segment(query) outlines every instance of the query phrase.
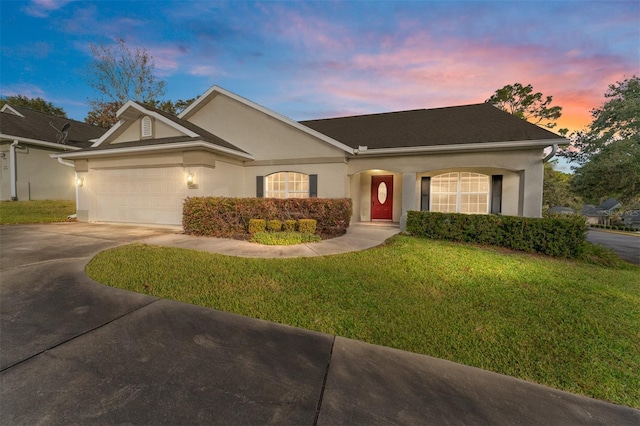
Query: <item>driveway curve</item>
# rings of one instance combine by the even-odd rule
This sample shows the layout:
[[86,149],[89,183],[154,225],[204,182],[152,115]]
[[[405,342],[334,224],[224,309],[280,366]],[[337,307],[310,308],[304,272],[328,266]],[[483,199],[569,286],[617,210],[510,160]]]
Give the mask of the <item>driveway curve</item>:
[[88,279],[83,270],[87,262],[100,251],[126,243],[164,238],[176,230],[87,224],[60,224],[52,225],[0,226],[0,407],[0,424],[293,424],[297,425],[454,423],[513,424],[640,424],[640,411],[584,397],[438,359],[157,298],[107,287]]
[[635,264],[640,265],[640,235],[624,234],[598,230],[589,230],[587,234],[587,240],[592,243],[602,245],[615,251],[620,258]]

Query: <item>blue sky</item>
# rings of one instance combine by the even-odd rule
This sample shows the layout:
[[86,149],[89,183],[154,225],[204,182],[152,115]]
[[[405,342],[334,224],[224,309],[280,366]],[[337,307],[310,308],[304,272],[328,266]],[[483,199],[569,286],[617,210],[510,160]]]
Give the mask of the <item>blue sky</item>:
[[167,100],[194,98],[216,84],[296,120],[484,102],[498,88],[517,82],[531,84],[565,110],[559,126],[577,130],[590,122],[589,110],[602,104],[607,85],[640,72],[640,1],[411,1],[217,2],[177,1],[76,1],[58,0],[4,1],[0,2],[1,26],[1,95],[40,96],[65,109],[71,118],[83,120],[88,110],[86,99],[96,95],[86,83],[87,67],[91,59],[89,44],[111,44],[121,36],[130,47],[146,47],[155,58],[157,74],[168,82]]

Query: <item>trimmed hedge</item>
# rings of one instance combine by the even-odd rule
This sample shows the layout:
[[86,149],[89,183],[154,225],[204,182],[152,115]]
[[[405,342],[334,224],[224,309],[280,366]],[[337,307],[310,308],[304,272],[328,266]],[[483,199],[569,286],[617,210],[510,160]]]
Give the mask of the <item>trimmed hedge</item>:
[[251,219],[264,218],[268,224],[270,220],[278,220],[284,223],[288,220],[313,219],[317,221],[317,233],[323,238],[330,238],[342,235],[347,231],[352,215],[352,201],[348,199],[327,199],[315,198],[293,199],[257,198],[197,197],[188,197],[183,204],[183,224],[184,232],[188,234],[229,238],[248,238],[249,223]]
[[409,211],[407,219],[407,232],[417,236],[430,238],[499,246],[531,253],[539,253],[552,256],[574,258],[579,256],[583,250],[586,239],[587,226],[583,218],[578,216],[539,218],[487,215],[474,215],[413,211]]

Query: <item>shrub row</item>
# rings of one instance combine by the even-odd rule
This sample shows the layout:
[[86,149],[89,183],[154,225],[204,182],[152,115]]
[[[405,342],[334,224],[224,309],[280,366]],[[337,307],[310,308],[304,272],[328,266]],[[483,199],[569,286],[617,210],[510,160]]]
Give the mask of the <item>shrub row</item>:
[[298,231],[304,234],[315,234],[317,226],[317,222],[315,219],[285,220],[284,222],[274,219],[267,221],[263,219],[249,219],[248,232],[252,235],[261,232],[269,231],[274,232],[278,232],[282,231],[287,232],[293,232]]
[[313,219],[317,221],[317,233],[323,238],[332,238],[346,233],[352,214],[352,203],[350,199],[326,199],[316,198],[294,199],[254,198],[200,197],[190,197],[185,200],[183,207],[183,226],[185,233],[190,234],[216,237],[237,238],[248,238],[249,220],[257,218],[263,218],[267,221],[272,220],[278,220],[282,222],[289,220],[297,220],[300,225],[300,219]]
[[499,246],[531,253],[539,253],[552,256],[576,258],[580,255],[585,243],[587,227],[583,218],[578,216],[539,218],[487,215],[473,215],[410,211],[407,218],[407,232],[417,236],[431,238]]
[[607,229],[624,231],[633,232],[637,231],[639,230],[632,227],[628,227],[621,225],[609,225],[593,224],[589,226],[593,228],[603,229]]

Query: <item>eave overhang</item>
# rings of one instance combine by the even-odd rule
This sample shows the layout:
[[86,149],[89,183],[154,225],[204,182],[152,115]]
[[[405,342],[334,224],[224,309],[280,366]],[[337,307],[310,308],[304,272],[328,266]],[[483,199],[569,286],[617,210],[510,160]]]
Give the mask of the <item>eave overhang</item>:
[[107,149],[82,151],[78,152],[56,154],[53,158],[73,159],[83,159],[118,156],[134,154],[174,151],[189,149],[205,149],[231,156],[238,157],[244,160],[254,160],[253,156],[249,154],[243,153],[219,146],[208,142],[200,141],[192,141],[188,142],[180,142],[168,144],[149,145],[132,147],[127,147]]
[[571,142],[567,139],[556,139],[532,140],[520,141],[492,142],[461,144],[456,144],[432,146],[400,147],[396,148],[362,149],[358,149],[354,150],[354,157],[373,156],[390,156],[435,153],[468,152],[497,151],[543,148],[555,145],[569,144]]
[[80,147],[76,147],[57,143],[38,140],[26,138],[23,137],[4,134],[0,134],[0,139],[3,139],[21,142],[23,143],[45,147],[58,149],[65,150],[77,151],[83,149]]

